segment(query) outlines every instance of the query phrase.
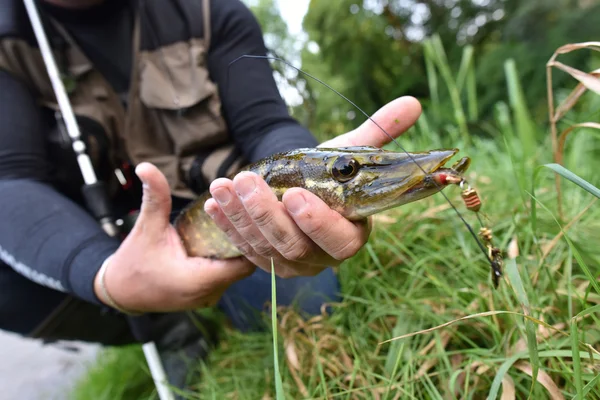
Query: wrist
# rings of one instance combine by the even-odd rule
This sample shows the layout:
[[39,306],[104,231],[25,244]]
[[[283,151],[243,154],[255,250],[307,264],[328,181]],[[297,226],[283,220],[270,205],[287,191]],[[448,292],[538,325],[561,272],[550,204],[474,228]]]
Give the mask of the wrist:
[[111,254],[102,264],[94,280],[94,291],[99,300],[104,304],[124,314],[131,315],[140,315],[141,313],[130,310],[127,309],[116,301],[110,291],[107,285],[107,280],[106,276],[110,266],[114,258],[114,254]]

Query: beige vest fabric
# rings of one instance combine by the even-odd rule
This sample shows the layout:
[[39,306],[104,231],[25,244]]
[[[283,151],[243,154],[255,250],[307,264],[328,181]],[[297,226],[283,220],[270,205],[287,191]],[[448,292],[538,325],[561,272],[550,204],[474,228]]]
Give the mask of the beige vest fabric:
[[[133,46],[135,50],[128,101],[128,109],[124,109],[117,94],[58,23],[52,20],[54,26],[70,44],[67,54],[68,70],[75,82],[69,96],[75,115],[91,118],[101,124],[111,143],[111,161],[117,168],[123,160],[129,160],[135,165],[145,161],[155,164],[167,178],[173,195],[188,198],[196,197],[188,185],[188,174],[195,157],[200,153],[207,154],[201,170],[205,186],[218,177],[219,169],[226,175],[236,172],[246,161],[236,156],[235,149],[221,113],[221,102],[216,84],[208,77],[207,56],[210,40],[209,0],[202,0],[205,32],[202,39],[192,38],[150,51],[139,51],[139,20],[136,21]],[[0,41],[0,67],[22,80],[31,87],[41,105],[55,110],[59,109],[40,51],[21,38],[6,38]],[[96,167],[98,163],[92,142],[87,151]],[[109,184],[112,193],[118,183],[114,178]]]

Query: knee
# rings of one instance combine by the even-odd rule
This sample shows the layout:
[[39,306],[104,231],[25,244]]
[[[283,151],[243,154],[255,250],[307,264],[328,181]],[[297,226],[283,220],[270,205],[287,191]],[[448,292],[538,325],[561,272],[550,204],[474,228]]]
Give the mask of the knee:
[[294,305],[303,312],[312,315],[320,314],[324,304],[341,301],[341,297],[339,281],[332,267],[326,269],[318,275],[311,277],[301,277],[277,281],[278,299],[278,303],[281,297],[281,305]]
[[[271,275],[258,268],[253,275],[241,281],[235,283],[227,290],[219,303],[219,307],[230,317],[233,324],[242,331],[266,328],[260,316],[261,311],[265,311],[264,305],[271,302]],[[328,303],[337,302],[341,299],[339,282],[335,273],[332,268],[328,268],[316,276],[291,278],[285,279],[276,277],[277,306],[292,306],[304,314],[311,316],[320,314],[323,306]],[[330,307],[326,312],[331,312]]]

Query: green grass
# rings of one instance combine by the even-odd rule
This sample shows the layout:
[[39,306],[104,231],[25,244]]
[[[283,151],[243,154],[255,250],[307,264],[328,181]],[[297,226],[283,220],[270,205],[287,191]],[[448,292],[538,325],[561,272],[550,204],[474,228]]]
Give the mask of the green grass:
[[[599,140],[593,135],[575,135],[568,141],[563,166],[579,179],[560,169],[565,217],[558,218],[554,170],[543,166],[554,163],[548,130],[532,122],[519,94],[518,65],[506,64],[510,107],[499,103],[496,122],[487,128],[492,135],[484,138],[469,134],[464,123],[457,131],[449,120],[446,124],[431,124],[427,108],[418,124],[400,140],[409,151],[440,147],[457,147],[473,161],[467,177],[483,198],[483,221],[494,230],[494,243],[505,251],[504,276],[498,289],[492,287],[489,267],[473,239],[440,195],[378,215],[369,244],[338,269],[345,301],[333,306],[334,312],[306,321],[291,310],[279,309],[280,322],[275,342],[273,332],[243,334],[227,328],[224,340],[205,364],[198,365],[203,374],[191,399],[276,399],[276,387],[281,387],[288,399],[490,399],[503,398],[534,399],[600,399],[600,292],[597,278],[600,272],[600,208],[594,192],[600,185]],[[118,350],[111,349],[78,385],[74,399],[157,399],[139,347]],[[598,112],[598,98],[587,94],[579,109],[568,114],[572,121]],[[444,190],[477,232],[477,219],[461,203],[459,187]],[[429,65],[431,75],[435,73],[436,60]],[[444,70],[443,80],[450,80],[450,71]],[[469,95],[469,110],[476,99]],[[463,112],[454,115],[462,121]],[[458,101],[455,93],[450,103]]]

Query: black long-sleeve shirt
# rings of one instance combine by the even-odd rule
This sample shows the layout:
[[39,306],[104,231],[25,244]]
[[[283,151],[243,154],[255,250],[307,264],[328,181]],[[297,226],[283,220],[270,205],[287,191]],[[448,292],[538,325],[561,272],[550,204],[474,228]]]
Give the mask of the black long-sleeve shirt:
[[[46,144],[48,127],[43,114],[25,85],[5,72],[0,70],[0,260],[31,280],[60,291],[67,292],[91,302],[99,302],[93,291],[93,280],[103,260],[118,248],[119,242],[104,233],[93,218],[79,205],[57,190],[49,177],[49,162]],[[275,152],[317,144],[316,139],[288,114],[287,108],[278,91],[268,62],[244,59],[228,73],[228,63],[243,54],[262,55],[266,53],[261,30],[253,15],[239,0],[220,0],[211,4],[211,45],[208,55],[209,74],[219,87],[224,113],[231,135],[247,159],[252,162]],[[63,23],[90,59],[120,94],[128,90],[132,58],[131,39],[133,23],[125,0],[107,0],[102,4],[87,10],[62,9],[44,4],[44,10]]]

